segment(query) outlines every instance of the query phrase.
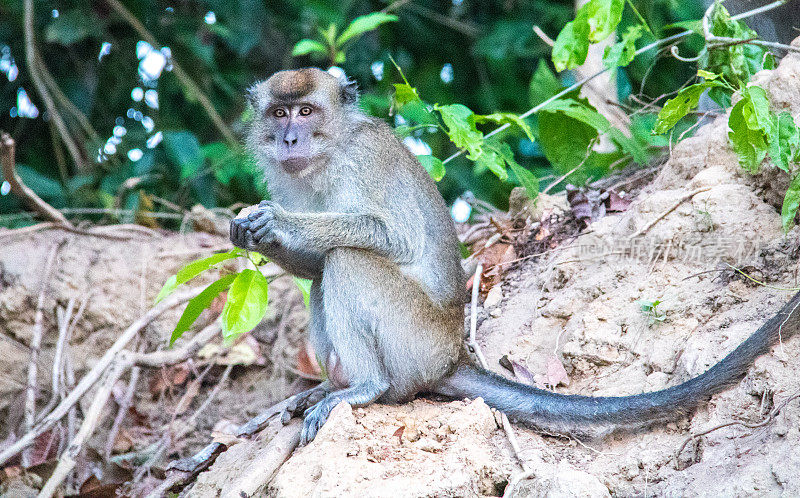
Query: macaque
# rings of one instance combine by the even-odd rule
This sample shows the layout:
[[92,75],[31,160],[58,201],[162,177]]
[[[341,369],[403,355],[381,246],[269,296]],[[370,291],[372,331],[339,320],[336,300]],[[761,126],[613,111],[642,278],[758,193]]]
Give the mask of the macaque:
[[487,404],[507,414],[511,420],[553,433],[589,435],[666,420],[688,410],[739,380],[756,357],[767,352],[781,331],[784,340],[799,327],[795,309],[800,301],[800,294],[726,358],[700,376],[662,391],[622,397],[594,397],[560,394],[517,383],[474,365],[462,344],[466,288],[455,228],[445,203],[427,172],[381,120],[364,115],[358,108],[356,85],[315,68],[278,72],[248,92],[255,114],[247,141],[266,177],[272,198],[231,221],[230,238],[236,246],[264,254],[292,274],[311,279],[309,337],[329,378],[317,387],[293,397],[288,412],[305,417],[300,441],[304,444],[313,439],[333,408],[343,400],[356,408],[373,402],[402,403],[421,393],[436,393],[455,398],[483,398]]

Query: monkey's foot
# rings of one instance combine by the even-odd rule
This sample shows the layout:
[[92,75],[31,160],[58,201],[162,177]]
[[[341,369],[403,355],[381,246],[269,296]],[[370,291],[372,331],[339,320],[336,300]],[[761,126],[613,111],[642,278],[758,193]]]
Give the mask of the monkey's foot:
[[327,420],[332,410],[340,400],[337,396],[328,396],[316,404],[305,411],[303,428],[301,433],[300,444],[302,446],[306,445],[314,439],[318,432]]
[[327,381],[312,388],[292,396],[289,399],[286,408],[281,417],[281,421],[285,425],[294,417],[300,417],[310,408],[318,403],[328,395],[331,390]]

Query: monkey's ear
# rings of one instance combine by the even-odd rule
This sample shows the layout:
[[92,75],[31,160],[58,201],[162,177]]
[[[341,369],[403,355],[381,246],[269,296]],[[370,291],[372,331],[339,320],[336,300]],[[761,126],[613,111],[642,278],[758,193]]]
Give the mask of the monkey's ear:
[[358,86],[356,80],[345,80],[341,85],[341,96],[343,104],[355,104],[358,99]]

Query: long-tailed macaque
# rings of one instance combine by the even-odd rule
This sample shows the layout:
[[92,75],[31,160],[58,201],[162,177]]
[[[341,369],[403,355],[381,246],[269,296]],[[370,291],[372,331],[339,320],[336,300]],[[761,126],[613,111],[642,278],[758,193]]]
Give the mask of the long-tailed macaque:
[[522,424],[556,433],[592,434],[664,420],[689,410],[741,378],[755,358],[767,352],[781,331],[784,340],[797,330],[800,293],[733,352],[702,375],[665,390],[625,397],[593,397],[559,394],[511,381],[474,365],[463,346],[463,316],[466,290],[455,229],[445,204],[429,174],[381,120],[366,116],[358,109],[356,87],[316,68],[279,72],[251,89],[249,97],[256,113],[247,141],[264,171],[272,197],[231,222],[231,239],[236,246],[262,253],[295,275],[312,279],[310,339],[329,376],[320,386],[294,397],[290,413],[304,416],[302,443],[312,440],[334,406],[343,400],[357,407],[374,402],[401,403],[422,392],[437,393],[455,398],[478,397]]

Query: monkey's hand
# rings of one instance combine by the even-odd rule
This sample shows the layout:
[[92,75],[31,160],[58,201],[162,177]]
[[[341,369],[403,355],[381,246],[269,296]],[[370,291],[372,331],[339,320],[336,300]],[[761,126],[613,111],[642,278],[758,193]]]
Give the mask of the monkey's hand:
[[249,209],[245,208],[239,215],[230,222],[230,240],[235,246],[250,250],[263,251],[268,248],[279,244],[281,237],[279,226],[282,219],[286,212],[282,207],[271,201],[264,201]]

